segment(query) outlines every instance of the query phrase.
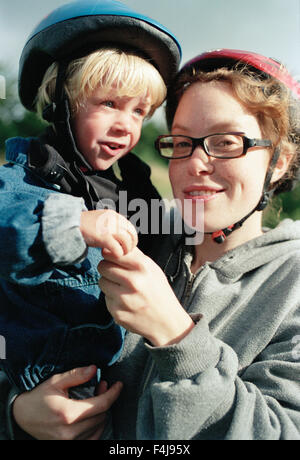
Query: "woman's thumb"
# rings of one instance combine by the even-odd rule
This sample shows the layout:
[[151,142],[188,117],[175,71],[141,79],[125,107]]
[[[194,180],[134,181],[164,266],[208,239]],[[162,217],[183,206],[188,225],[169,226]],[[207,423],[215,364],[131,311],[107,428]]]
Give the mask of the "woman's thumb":
[[91,365],[91,366],[73,369],[64,373],[55,375],[52,379],[52,383],[58,388],[62,390],[65,390],[72,387],[83,384],[83,383],[87,382],[94,377],[97,371],[97,367],[95,365]]

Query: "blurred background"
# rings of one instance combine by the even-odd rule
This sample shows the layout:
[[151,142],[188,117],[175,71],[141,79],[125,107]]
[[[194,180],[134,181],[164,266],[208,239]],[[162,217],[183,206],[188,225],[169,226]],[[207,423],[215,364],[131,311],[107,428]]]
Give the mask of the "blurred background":
[[[275,58],[285,64],[293,76],[300,81],[300,0],[204,0],[123,0],[124,3],[142,14],[150,16],[160,22],[175,34],[182,46],[182,64],[201,52],[218,48],[231,48],[249,50]],[[18,135],[27,137],[40,134],[45,125],[33,114],[24,110],[18,100],[17,85],[18,63],[22,49],[31,31],[39,21],[55,8],[67,3],[67,0],[50,0],[46,2],[39,0],[0,0],[0,163],[4,162],[5,139]],[[159,158],[153,147],[154,140],[160,134],[167,133],[163,107],[145,124],[140,144],[133,150],[152,166],[152,180],[164,197],[172,197],[168,179],[167,164]],[[266,214],[265,225],[274,226],[278,220],[287,217],[300,220],[300,185],[291,194],[283,195],[275,201]]]

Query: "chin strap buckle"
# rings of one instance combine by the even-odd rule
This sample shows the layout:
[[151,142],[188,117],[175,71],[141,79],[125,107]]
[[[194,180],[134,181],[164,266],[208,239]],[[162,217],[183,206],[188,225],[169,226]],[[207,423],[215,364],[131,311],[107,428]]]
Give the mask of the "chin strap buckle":
[[224,230],[220,230],[213,233],[212,232],[212,237],[213,241],[219,244],[221,244],[225,241],[226,237],[226,236],[223,231]]
[[226,239],[226,237],[232,233],[234,225],[232,225],[222,230],[217,231],[212,233],[212,237],[213,241],[219,244],[222,244]]

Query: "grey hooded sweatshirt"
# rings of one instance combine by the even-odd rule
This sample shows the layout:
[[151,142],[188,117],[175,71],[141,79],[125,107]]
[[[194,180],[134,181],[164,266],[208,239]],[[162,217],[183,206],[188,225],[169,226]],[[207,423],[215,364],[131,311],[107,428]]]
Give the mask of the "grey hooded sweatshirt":
[[[120,397],[113,407],[110,421],[101,439],[133,440],[300,440],[300,222],[286,220],[275,229],[228,252],[215,262],[205,264],[194,276],[190,270],[192,255],[191,248],[176,246],[176,238],[167,237],[160,249],[160,255],[167,260],[165,271],[179,300],[196,322],[194,329],[178,344],[164,347],[153,347],[137,334],[127,333],[124,351],[118,363],[109,368],[105,377],[110,383],[120,379],[125,384]],[[0,392],[3,402],[8,399],[7,382],[0,379]],[[6,433],[12,425],[6,416],[5,429]]]
[[212,263],[206,263],[194,276],[190,270],[192,255],[188,248],[178,248],[169,260],[165,271],[180,302],[197,323],[193,330],[178,344],[164,347],[153,347],[135,334],[127,333],[124,352],[119,362],[109,369],[109,379],[113,381],[120,380],[125,383],[119,400],[114,404],[112,416],[113,430],[107,429],[104,436],[120,440],[300,440],[300,222],[286,220],[275,229],[228,252],[224,256]]

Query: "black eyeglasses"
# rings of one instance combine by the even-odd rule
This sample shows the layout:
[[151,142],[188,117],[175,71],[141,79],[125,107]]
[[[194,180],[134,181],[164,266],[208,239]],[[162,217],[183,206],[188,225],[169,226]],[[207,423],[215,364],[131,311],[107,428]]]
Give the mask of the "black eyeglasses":
[[183,159],[191,156],[197,146],[201,146],[208,156],[221,159],[231,159],[240,157],[246,154],[249,148],[256,147],[263,147],[267,148],[272,146],[271,140],[255,139],[251,139],[245,136],[245,134],[240,132],[230,132],[228,133],[219,133],[210,135],[200,138],[194,138],[182,135],[165,135],[159,136],[155,142],[155,147],[161,156],[170,160]]

